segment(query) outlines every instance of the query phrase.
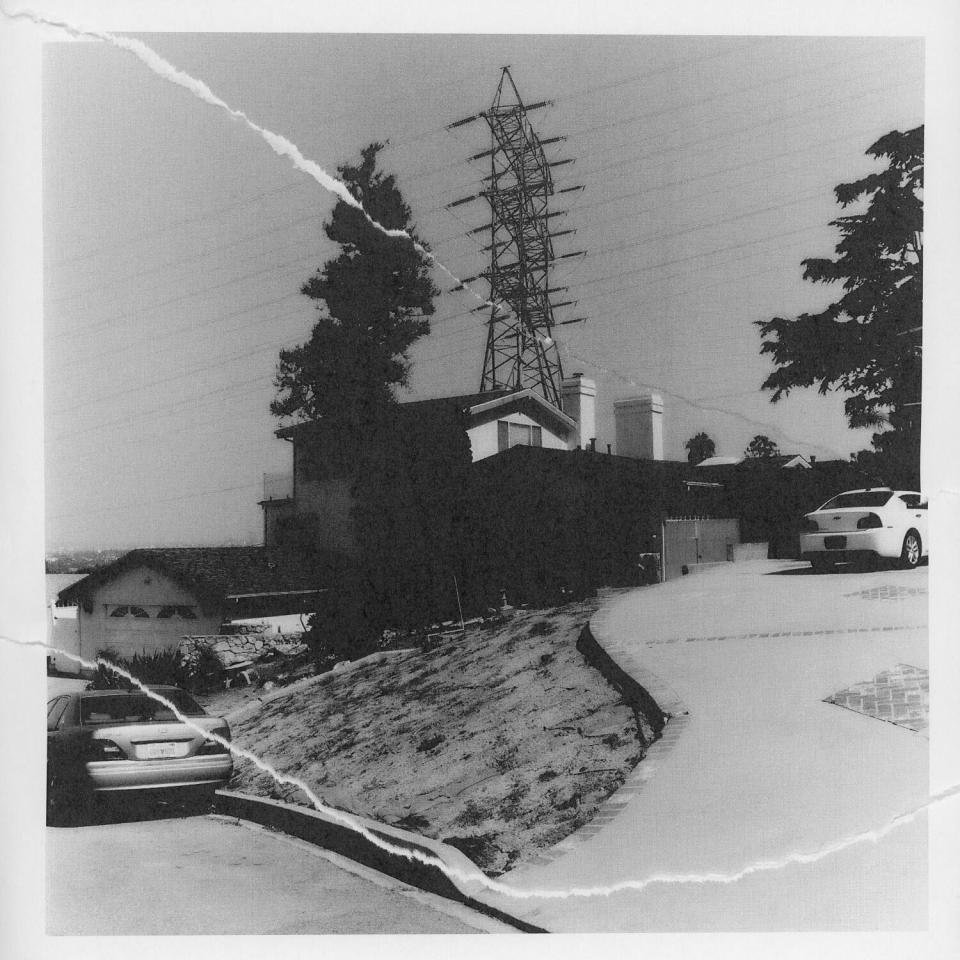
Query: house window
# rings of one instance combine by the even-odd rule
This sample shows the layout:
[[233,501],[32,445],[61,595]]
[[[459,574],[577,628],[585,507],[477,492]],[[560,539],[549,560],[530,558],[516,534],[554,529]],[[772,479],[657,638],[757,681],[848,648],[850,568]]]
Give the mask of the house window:
[[165,619],[176,618],[188,620],[194,620],[198,619],[197,615],[192,607],[180,605],[168,605],[161,608],[157,615],[157,619]]
[[149,618],[149,615],[143,607],[134,605],[118,605],[110,611],[108,616],[118,618],[129,616],[137,618]]
[[519,445],[542,447],[542,427],[534,425],[520,424],[509,421],[498,421],[498,450],[503,451],[511,447]]

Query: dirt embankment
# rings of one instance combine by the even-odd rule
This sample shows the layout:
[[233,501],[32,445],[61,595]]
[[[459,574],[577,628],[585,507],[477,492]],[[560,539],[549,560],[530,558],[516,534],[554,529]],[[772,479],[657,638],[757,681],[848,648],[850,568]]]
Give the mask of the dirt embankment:
[[[305,689],[265,704],[257,713],[234,723],[234,740],[283,771],[304,780],[327,804],[455,844],[488,873],[497,874],[565,837],[590,820],[600,803],[624,782],[653,733],[642,717],[639,737],[634,713],[576,650],[577,633],[596,608],[585,602],[550,611],[525,611],[497,629],[478,632],[428,652],[403,654],[389,662],[361,666],[344,674],[327,674]],[[239,761],[232,788],[303,804],[309,802],[299,789],[282,787],[247,761]]]

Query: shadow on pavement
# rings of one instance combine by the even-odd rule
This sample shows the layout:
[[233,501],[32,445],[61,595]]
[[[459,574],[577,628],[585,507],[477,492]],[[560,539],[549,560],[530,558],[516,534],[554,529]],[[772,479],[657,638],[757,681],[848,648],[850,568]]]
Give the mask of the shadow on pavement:
[[200,794],[187,794],[173,792],[163,795],[133,794],[106,794],[97,797],[88,815],[82,821],[73,823],[74,827],[93,826],[183,818],[201,816],[213,812],[214,802],[212,796]]
[[817,572],[809,565],[789,569],[768,572],[765,576],[800,576],[823,577],[839,574],[866,574],[881,571],[889,568],[882,565],[867,565],[847,563],[843,564],[837,564],[833,570],[828,572]]
[[[881,560],[871,563],[838,563],[831,572],[818,572],[808,565],[782,570],[771,571],[764,576],[829,576],[837,574],[864,574],[887,571],[900,570],[899,565],[894,561],[886,561]],[[923,558],[918,567],[926,567],[928,563],[928,558]]]

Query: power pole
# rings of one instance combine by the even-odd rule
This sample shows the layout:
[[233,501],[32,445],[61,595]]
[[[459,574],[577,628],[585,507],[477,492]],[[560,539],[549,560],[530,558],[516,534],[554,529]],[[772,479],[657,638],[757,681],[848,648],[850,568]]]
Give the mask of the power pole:
[[[559,409],[561,402],[562,365],[552,336],[555,309],[577,303],[571,300],[553,303],[550,296],[567,288],[549,286],[550,265],[556,260],[583,255],[583,250],[555,256],[552,239],[576,233],[574,229],[551,230],[554,220],[567,212],[547,210],[550,196],[582,190],[580,186],[555,191],[550,169],[573,160],[547,161],[542,146],[566,139],[558,136],[541,141],[532,126],[527,114],[552,102],[547,100],[524,106],[508,68],[504,68],[490,109],[449,125],[451,129],[484,118],[491,132],[491,148],[468,158],[472,161],[490,157],[490,172],[480,193],[448,204],[450,208],[483,197],[490,203],[491,222],[469,232],[489,232],[490,267],[474,278],[489,281],[491,306],[478,309],[489,309],[488,330],[480,391],[535,389]],[[582,317],[565,323],[580,322]]]

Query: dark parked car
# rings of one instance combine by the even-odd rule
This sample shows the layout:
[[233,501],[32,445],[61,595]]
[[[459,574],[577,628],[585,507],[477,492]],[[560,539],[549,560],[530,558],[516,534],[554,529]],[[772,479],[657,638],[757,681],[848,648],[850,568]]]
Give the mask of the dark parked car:
[[181,790],[211,794],[232,776],[232,758],[228,748],[211,734],[229,741],[230,729],[225,719],[209,716],[188,694],[176,687],[150,687],[151,691],[171,702],[190,723],[181,722],[173,710],[141,690],[89,690],[63,694],[48,701],[47,736],[47,823],[81,822],[90,816],[95,796],[106,793]]

